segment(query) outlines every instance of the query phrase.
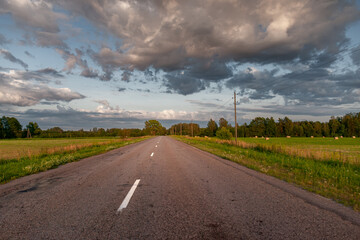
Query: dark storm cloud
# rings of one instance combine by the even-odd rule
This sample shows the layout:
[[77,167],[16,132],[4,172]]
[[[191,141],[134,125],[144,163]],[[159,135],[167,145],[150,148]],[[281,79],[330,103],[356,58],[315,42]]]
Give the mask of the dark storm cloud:
[[194,78],[190,76],[185,76],[180,73],[176,73],[178,74],[168,74],[166,75],[164,80],[164,84],[167,88],[169,91],[173,91],[179,94],[186,95],[192,94],[196,92],[198,92],[205,89],[206,85],[206,84],[203,80]]
[[314,50],[324,50],[330,52],[337,52],[340,43],[345,42],[345,26],[359,18],[359,12],[354,2],[338,1],[327,2],[324,8],[325,2],[316,0],[304,2],[292,1],[231,1],[193,1],[184,3],[179,1],[147,1],[140,4],[135,1],[87,1],[56,1],[63,7],[77,14],[85,17],[101,28],[106,29],[113,34],[124,40],[123,51],[114,51],[108,48],[101,49],[98,54],[99,63],[115,66],[126,66],[143,70],[150,66],[172,71],[180,68],[189,63],[189,59],[210,59],[217,55],[220,59],[241,61],[274,62],[294,59],[299,57],[305,51],[310,53]]
[[20,59],[19,59],[14,56],[8,51],[4,49],[0,49],[0,55],[1,55],[6,59],[14,63],[20,64],[24,69],[27,69],[28,67],[28,65]]
[[[311,68],[328,67],[336,61],[338,53],[349,43],[345,35],[346,26],[359,19],[360,14],[354,2],[336,1],[326,3],[326,9],[323,1],[291,2],[293,1],[235,1],[192,1],[188,3],[176,1],[147,1],[140,4],[134,1],[63,1],[58,4],[74,13],[85,17],[101,28],[117,36],[123,40],[123,45],[118,49],[114,50],[108,47],[103,47],[97,52],[93,52],[92,57],[102,68],[104,72],[101,80],[111,80],[115,69],[145,70],[151,67],[165,71],[165,84],[169,91],[185,95],[198,92],[209,86],[208,81],[219,82],[229,78],[234,77],[227,85],[236,85],[236,79],[246,80],[246,76],[233,76],[232,69],[226,64],[231,61],[240,63],[251,62],[263,64],[274,63],[286,63],[295,61],[307,65]],[[272,98],[266,91],[262,91],[254,86],[248,86],[259,90],[253,94],[253,98],[262,99]],[[258,78],[256,82],[252,81],[247,84],[263,86],[268,84]],[[179,76],[178,71],[184,71],[184,76]],[[313,77],[317,73],[312,72],[307,74]],[[302,80],[310,80],[304,74]],[[122,79],[128,80],[126,76]]]
[[247,96],[251,99],[255,100],[260,99],[264,100],[273,98],[277,95],[284,97],[285,101],[296,102],[303,104],[307,103],[313,105],[324,105],[329,104],[334,105],[349,104],[360,101],[360,93],[359,89],[360,75],[360,70],[347,72],[342,74],[334,74],[323,68],[316,68],[301,72],[294,72],[287,74],[276,76],[277,70],[270,71],[266,70],[261,71],[250,69],[240,72],[226,82],[226,86],[231,89],[237,88],[242,96]]

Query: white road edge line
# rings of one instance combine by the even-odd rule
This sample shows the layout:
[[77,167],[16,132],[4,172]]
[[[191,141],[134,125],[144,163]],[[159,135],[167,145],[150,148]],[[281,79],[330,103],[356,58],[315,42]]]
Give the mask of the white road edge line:
[[154,152],[152,152],[150,156],[152,157],[154,154]]
[[123,201],[117,211],[117,212],[121,212],[124,208],[126,208],[132,196],[140,181],[140,179],[137,179],[133,185]]

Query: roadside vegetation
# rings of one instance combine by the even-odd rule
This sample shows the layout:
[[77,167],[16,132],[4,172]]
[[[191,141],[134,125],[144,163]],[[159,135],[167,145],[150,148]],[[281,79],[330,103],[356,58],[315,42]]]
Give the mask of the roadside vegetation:
[[58,166],[64,164],[102,153],[130,144],[148,139],[150,137],[139,137],[135,138],[127,138],[123,139],[119,138],[91,138],[69,139],[22,139],[0,140],[0,183],[4,183],[23,176],[47,170]]
[[179,136],[172,136],[175,138],[186,143],[203,150],[261,172],[301,186],[305,189],[335,200],[360,212],[360,140],[357,138],[344,138],[336,140],[332,138],[270,138],[268,141],[263,138],[240,138],[237,143],[233,140],[223,140],[218,138]]

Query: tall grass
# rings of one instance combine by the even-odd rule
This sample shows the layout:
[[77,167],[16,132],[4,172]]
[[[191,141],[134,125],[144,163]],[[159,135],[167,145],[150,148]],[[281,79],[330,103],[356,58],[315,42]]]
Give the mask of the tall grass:
[[[90,142],[83,142],[87,140],[85,138],[82,143],[74,143],[63,146],[53,146],[49,148],[45,148],[43,147],[48,140],[37,140],[27,143],[33,146],[33,150],[29,149],[26,150],[27,154],[26,155],[22,154],[21,157],[18,157],[10,159],[4,159],[0,160],[0,183],[5,183],[11,180],[24,176],[53,168],[63,164],[75,161],[98,154],[102,153],[127,145],[148,139],[150,137],[138,137],[140,138],[120,139],[104,139],[94,142],[93,139],[87,139]],[[60,142],[56,142],[60,145],[64,143]],[[14,139],[12,144],[17,142]]]
[[344,158],[332,153],[328,155],[307,149],[303,154],[300,149],[292,150],[290,146],[285,147],[274,144],[269,144],[249,143],[242,141],[236,143],[232,141],[226,141],[215,139],[180,137],[175,138],[179,140],[229,160],[233,161],[250,168],[301,186],[306,189],[322,195],[354,208],[355,210],[360,211],[360,165],[358,159],[350,159],[344,160]]
[[[311,147],[309,148],[301,148],[291,145],[290,146],[284,145],[264,143],[251,143],[243,141],[225,140],[215,139],[211,141],[223,144],[227,144],[231,145],[238,146],[245,149],[252,149],[260,151],[264,151],[272,153],[278,153],[285,154],[291,156],[317,160],[326,161],[330,160],[333,161],[338,161],[346,163],[360,164],[360,158],[356,154],[352,155],[348,153],[342,149],[336,149],[335,151],[331,151],[327,148],[324,149],[320,148],[315,149]],[[273,140],[276,142],[276,139]]]
[[24,157],[29,157],[29,158],[37,156],[52,154],[71,151],[75,151],[85,147],[90,147],[96,145],[105,145],[118,142],[122,142],[124,139],[116,138],[77,138],[73,139],[20,139],[4,140],[0,140],[0,161],[10,159],[20,159]]

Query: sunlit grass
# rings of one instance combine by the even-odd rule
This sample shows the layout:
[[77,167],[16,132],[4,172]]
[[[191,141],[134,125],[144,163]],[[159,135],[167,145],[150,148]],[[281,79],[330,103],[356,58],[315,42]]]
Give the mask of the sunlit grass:
[[[298,139],[274,138],[267,141],[264,139],[241,139],[236,145],[234,141],[225,141],[217,139],[180,137],[175,137],[177,139],[214,154],[253,169],[267,174],[299,185],[306,189],[330,198],[349,206],[353,207],[355,210],[360,211],[360,185],[359,140],[355,139],[340,139],[335,142],[330,141],[333,139],[311,139],[303,138]],[[335,146],[338,152],[332,151]],[[350,148],[353,153],[348,153]],[[340,141],[344,141],[342,145]]]
[[85,147],[89,147],[95,145],[101,145],[114,143],[123,141],[123,139],[117,138],[77,138],[47,139],[20,139],[4,140],[0,140],[0,160],[16,159],[20,159],[24,157],[28,157],[30,158],[35,156],[58,153],[77,150]]
[[41,139],[19,140],[0,140],[0,183],[4,183],[23,176],[54,168],[60,165],[105,152],[133,143],[147,139],[150,137],[140,137],[136,138],[125,139],[113,138],[94,138],[72,139]]

